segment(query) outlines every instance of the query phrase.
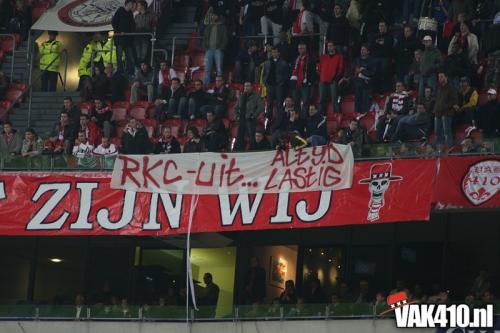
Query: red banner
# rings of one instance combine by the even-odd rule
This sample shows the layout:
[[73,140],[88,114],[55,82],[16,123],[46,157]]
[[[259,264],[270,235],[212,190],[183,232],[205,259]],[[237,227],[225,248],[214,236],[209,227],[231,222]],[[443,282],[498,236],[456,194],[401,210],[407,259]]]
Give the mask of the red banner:
[[0,173],[0,235],[161,235],[186,233],[192,208],[194,212],[192,232],[211,232],[289,228],[325,227],[353,224],[368,224],[403,221],[429,220],[437,160],[424,160],[404,160],[355,163],[352,188],[334,191],[291,193],[221,195],[204,195],[196,196],[177,194],[137,193],[132,191],[116,190],[110,188],[111,173]]
[[489,208],[500,207],[500,158],[497,156],[466,156],[462,157],[450,157],[439,159],[439,169],[436,186],[435,197],[436,209],[463,208]]

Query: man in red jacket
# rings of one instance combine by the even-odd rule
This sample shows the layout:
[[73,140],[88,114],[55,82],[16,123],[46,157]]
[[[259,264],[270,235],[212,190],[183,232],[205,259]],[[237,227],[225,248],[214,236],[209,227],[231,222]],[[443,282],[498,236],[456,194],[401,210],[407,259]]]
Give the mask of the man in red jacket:
[[338,102],[338,97],[337,93],[338,87],[338,80],[342,77],[344,70],[344,62],[342,53],[337,53],[333,42],[329,41],[327,44],[327,53],[320,57],[319,70],[320,81],[319,85],[320,103],[320,107],[319,112],[324,115],[326,111],[327,101],[330,94],[332,100],[334,112],[340,112],[340,108]]
[[90,117],[85,114],[80,116],[80,123],[77,129],[76,133],[80,132],[84,132],[87,139],[88,139],[88,143],[95,147],[100,144],[100,137],[101,137],[99,129],[97,126],[95,122],[90,121]]

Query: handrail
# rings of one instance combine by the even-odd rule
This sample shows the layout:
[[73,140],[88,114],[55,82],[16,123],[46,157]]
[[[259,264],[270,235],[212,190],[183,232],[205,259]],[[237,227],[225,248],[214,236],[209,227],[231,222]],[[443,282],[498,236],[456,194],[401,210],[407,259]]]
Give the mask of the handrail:
[[31,124],[31,117],[32,99],[32,95],[34,82],[37,82],[41,77],[43,73],[47,72],[49,67],[64,54],[65,63],[64,74],[64,80],[59,73],[59,78],[63,86],[63,90],[66,91],[67,72],[68,64],[68,51],[64,48],[43,70],[40,68],[41,72],[37,78],[34,81],[32,77],[33,73],[33,54],[30,62],[30,69],[28,85],[29,85],[28,89],[29,93],[28,110],[28,128]]
[[14,63],[16,48],[17,47],[16,42],[15,34],[0,34],[0,37],[9,37],[13,39],[13,48],[11,58],[11,64],[10,79],[12,82],[13,78],[14,68]]
[[[151,40],[151,49],[154,49],[155,41],[156,43],[156,38],[155,33],[151,32],[135,32],[133,33],[114,33],[113,37],[114,36],[149,36],[151,37],[150,42]],[[153,66],[154,56],[153,58],[153,54],[151,51],[150,66]]]

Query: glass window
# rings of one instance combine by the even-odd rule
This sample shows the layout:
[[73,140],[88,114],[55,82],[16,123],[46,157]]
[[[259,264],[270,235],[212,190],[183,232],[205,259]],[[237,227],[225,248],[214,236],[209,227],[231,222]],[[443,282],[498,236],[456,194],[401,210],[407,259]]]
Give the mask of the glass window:
[[[313,248],[304,248],[303,275],[303,284],[302,293],[305,297],[305,301],[311,303],[329,303],[328,296],[335,292],[339,286],[344,271],[343,262],[343,252],[341,248],[337,247],[317,247]],[[315,291],[315,281],[319,280],[322,292]]]
[[21,302],[27,300],[31,260],[33,256],[36,238],[6,237],[0,237],[0,265],[1,269],[0,278],[0,304],[11,304]]

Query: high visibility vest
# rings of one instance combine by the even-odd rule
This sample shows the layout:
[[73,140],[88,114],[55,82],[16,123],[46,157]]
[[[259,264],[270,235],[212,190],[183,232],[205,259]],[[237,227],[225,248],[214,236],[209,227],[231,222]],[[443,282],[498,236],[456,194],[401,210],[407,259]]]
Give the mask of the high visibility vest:
[[40,71],[47,70],[53,72],[59,72],[59,67],[60,59],[59,54],[61,51],[62,42],[56,40],[52,41],[47,41],[42,43],[39,49],[40,53]]
[[[117,61],[116,46],[112,38],[109,38],[102,48],[104,52],[103,53],[102,59],[104,63],[105,66],[111,62],[113,66],[116,70],[117,66]],[[122,63],[125,59],[125,55],[123,51],[122,58]]]
[[102,58],[104,54],[102,53],[103,47],[102,43],[97,42],[89,42],[84,49],[81,56],[78,68],[78,74],[80,77],[85,75],[92,76],[91,70],[92,62],[91,64],[92,55],[94,55],[94,64],[98,63]]

